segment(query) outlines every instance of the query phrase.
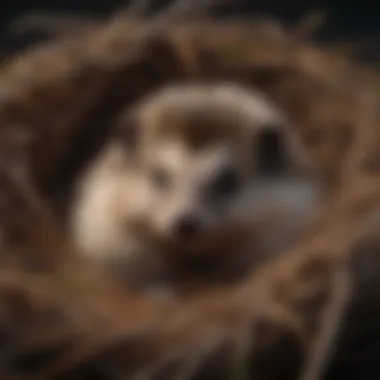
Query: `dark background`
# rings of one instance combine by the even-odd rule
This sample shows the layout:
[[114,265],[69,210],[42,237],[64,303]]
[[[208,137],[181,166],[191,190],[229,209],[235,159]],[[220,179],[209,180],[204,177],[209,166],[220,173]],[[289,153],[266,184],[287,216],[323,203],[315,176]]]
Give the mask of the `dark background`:
[[[380,0],[349,1],[337,0],[324,1],[302,0],[295,1],[285,0],[230,0],[231,5],[221,10],[218,14],[226,16],[245,15],[249,13],[256,13],[273,15],[285,22],[291,23],[295,21],[308,11],[316,9],[325,10],[328,16],[327,23],[317,37],[322,40],[345,40],[355,38],[364,38],[376,39],[380,34]],[[32,10],[57,11],[69,12],[78,11],[100,16],[105,15],[117,9],[127,2],[118,0],[1,0],[0,20],[1,24],[0,49],[4,51],[11,51],[19,48],[29,42],[30,38],[19,38],[13,37],[6,33],[6,23],[16,16]],[[167,0],[156,0],[154,4],[158,7],[168,2]]]

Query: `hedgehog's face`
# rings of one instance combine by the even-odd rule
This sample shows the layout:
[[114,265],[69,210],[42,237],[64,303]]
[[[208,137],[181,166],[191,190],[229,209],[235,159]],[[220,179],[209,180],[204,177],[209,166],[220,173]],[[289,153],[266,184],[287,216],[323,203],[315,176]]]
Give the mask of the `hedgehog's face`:
[[191,245],[199,239],[216,231],[230,223],[229,217],[230,211],[236,199],[241,197],[248,180],[240,164],[240,152],[231,144],[219,144],[200,151],[193,151],[179,141],[169,141],[161,145],[156,146],[151,155],[152,160],[146,164],[147,185],[151,194],[149,207],[147,207],[147,215],[149,222],[156,232],[171,240]]
[[283,123],[274,109],[265,103],[254,103],[255,109],[247,107],[241,109],[230,101],[226,94],[221,93],[214,98],[207,93],[206,100],[198,101],[194,95],[180,104],[172,99],[169,105],[174,103],[177,107],[171,107],[161,103],[156,113],[150,112],[149,117],[143,118],[135,125],[140,132],[140,143],[135,150],[139,170],[143,177],[144,191],[146,202],[142,216],[147,227],[158,238],[192,254],[222,249],[226,244],[240,238],[241,234],[250,236],[253,226],[269,218],[278,206],[296,207],[297,191],[308,192],[312,183],[304,174],[304,158],[292,134]]
[[145,221],[156,236],[193,254],[218,247],[223,249],[223,242],[231,241],[246,229],[252,231],[253,225],[263,222],[269,222],[268,218],[278,215],[278,206],[287,210],[303,206],[312,199],[314,186],[312,181],[294,163],[294,157],[282,130],[271,125],[271,129],[261,129],[248,144],[245,138],[238,140],[222,140],[206,146],[202,149],[194,149],[178,139],[165,140],[153,146],[148,158],[141,167],[148,196],[144,214]]

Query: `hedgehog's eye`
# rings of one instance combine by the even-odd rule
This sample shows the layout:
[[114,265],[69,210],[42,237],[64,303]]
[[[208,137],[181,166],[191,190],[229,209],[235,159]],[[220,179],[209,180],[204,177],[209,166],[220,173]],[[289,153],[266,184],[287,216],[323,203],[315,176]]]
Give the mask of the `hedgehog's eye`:
[[217,174],[211,185],[211,196],[220,198],[223,197],[227,197],[232,195],[238,190],[240,183],[240,178],[239,174],[235,169],[231,168],[224,168]]
[[286,165],[286,156],[285,143],[282,132],[275,128],[266,128],[257,135],[256,152],[257,156],[257,168],[260,175],[267,176],[277,175],[283,172]]
[[170,175],[165,169],[160,167],[156,167],[151,171],[150,176],[151,181],[154,187],[161,190],[167,189],[170,185],[171,180]]

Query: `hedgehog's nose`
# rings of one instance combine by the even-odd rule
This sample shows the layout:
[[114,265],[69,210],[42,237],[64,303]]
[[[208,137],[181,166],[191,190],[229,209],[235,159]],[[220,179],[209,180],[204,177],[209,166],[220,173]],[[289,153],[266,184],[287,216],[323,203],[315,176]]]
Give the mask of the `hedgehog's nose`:
[[174,234],[176,238],[181,239],[191,239],[197,236],[201,231],[202,225],[200,218],[196,215],[192,213],[187,213],[189,214],[185,214],[178,218],[174,224]]

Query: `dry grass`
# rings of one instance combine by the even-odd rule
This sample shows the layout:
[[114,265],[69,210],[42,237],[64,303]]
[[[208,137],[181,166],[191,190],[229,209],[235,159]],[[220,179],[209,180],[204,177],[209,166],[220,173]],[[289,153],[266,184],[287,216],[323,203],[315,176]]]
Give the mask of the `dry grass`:
[[[137,18],[125,13],[110,21],[96,23],[73,38],[67,36],[21,54],[9,63],[0,88],[0,257],[1,261],[0,292],[0,378],[5,379],[69,379],[172,378],[222,379],[230,376],[271,379],[302,377],[307,380],[319,378],[321,371],[328,368],[331,377],[356,371],[363,374],[374,362],[370,359],[377,354],[379,322],[364,313],[376,315],[380,299],[378,245],[376,210],[380,201],[378,114],[379,76],[376,70],[361,66],[338,48],[317,46],[306,39],[307,24],[286,32],[275,23],[263,20],[221,22],[205,17],[194,20],[185,17],[186,11],[151,18]],[[172,81],[215,80],[229,79],[260,87],[284,109],[311,153],[315,163],[332,190],[326,210],[322,210],[313,230],[279,261],[269,265],[248,281],[227,293],[207,294],[184,305],[169,306],[154,303],[140,295],[120,290],[106,275],[76,255],[65,235],[63,222],[72,184],[82,167],[112,133],[113,122],[118,113],[148,91]],[[363,345],[356,348],[355,339],[362,339]],[[233,361],[238,354],[238,373]],[[338,322],[344,322],[341,330],[337,330]],[[369,277],[367,263],[374,275]],[[336,352],[333,338],[338,338]]]

